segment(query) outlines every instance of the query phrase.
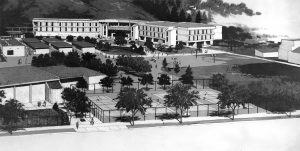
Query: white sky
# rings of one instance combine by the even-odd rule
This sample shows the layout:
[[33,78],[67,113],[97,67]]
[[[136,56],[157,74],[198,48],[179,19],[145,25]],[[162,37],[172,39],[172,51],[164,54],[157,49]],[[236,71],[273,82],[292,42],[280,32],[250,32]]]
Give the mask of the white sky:
[[224,18],[220,16],[215,16],[216,22],[222,24],[235,23],[244,24],[250,27],[255,27],[260,29],[260,33],[264,33],[274,35],[286,35],[292,38],[300,38],[300,0],[224,0],[225,2],[229,2],[238,3],[242,2],[246,3],[249,8],[262,13],[263,14],[259,16],[255,16],[251,17],[243,15],[232,16],[228,18]]

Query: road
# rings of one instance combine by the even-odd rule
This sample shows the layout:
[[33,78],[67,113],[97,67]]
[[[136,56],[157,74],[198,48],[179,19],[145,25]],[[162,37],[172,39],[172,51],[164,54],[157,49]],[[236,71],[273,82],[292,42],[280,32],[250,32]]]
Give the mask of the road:
[[289,151],[300,151],[300,146],[299,142],[300,138],[300,119],[286,119],[282,120],[255,121],[224,123],[177,126],[142,128],[116,131],[106,132],[74,133],[60,133],[18,136],[0,137],[0,146],[2,151],[41,151],[39,150],[48,151],[76,151],[93,150],[116,151],[124,151],[128,150],[133,151],[191,151],[195,150],[199,151],[203,150],[208,151]]

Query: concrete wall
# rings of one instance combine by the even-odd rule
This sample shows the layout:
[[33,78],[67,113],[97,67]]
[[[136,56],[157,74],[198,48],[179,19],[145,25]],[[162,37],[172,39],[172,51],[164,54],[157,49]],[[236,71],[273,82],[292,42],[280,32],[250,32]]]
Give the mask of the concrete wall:
[[140,39],[139,38],[139,27],[137,26],[133,26],[132,29],[132,38],[131,36],[132,40]]
[[50,50],[48,49],[36,49],[34,53],[35,55],[44,54],[49,54]]
[[30,101],[30,95],[29,90],[30,92],[29,88],[30,90],[29,86],[20,86],[22,87],[17,87],[15,88],[16,92],[15,91],[16,96],[16,100],[17,100],[23,103],[29,103]]
[[[1,47],[2,51],[4,56],[9,57],[18,57],[25,56],[25,46],[3,46],[5,47]],[[7,52],[9,50],[13,50],[13,55],[8,55]]]
[[289,52],[288,55],[288,62],[296,64],[300,64],[300,54],[298,53]]
[[217,25],[215,30],[214,31],[215,34],[213,38],[215,39],[213,40],[221,40],[222,38],[222,26]]
[[12,86],[11,88],[7,88],[1,89],[0,90],[3,90],[5,93],[6,98],[3,99],[5,100],[14,99],[14,89]]
[[37,85],[32,85],[32,102],[42,101],[47,100],[46,97],[46,91],[45,86],[46,88],[45,84],[41,84]]
[[73,48],[61,48],[60,47],[59,52],[65,52],[63,53],[67,55],[68,53],[73,51]]
[[292,51],[292,47],[294,46],[294,42],[292,41],[286,40],[282,40],[282,42],[279,48],[279,51],[278,58],[282,60],[286,60],[287,62],[288,58],[288,52],[291,51]]
[[49,102],[54,103],[63,103],[64,101],[61,96],[61,94],[63,90],[64,89],[49,89]]
[[100,80],[106,77],[106,75],[99,75],[101,76],[96,76],[88,77],[84,76],[83,78],[85,79],[89,86],[88,90],[89,88],[89,90],[100,89],[103,87],[99,84]]
[[90,47],[92,48],[83,48],[81,49],[82,53],[87,53],[87,52],[91,53],[95,53],[95,51],[96,51],[94,47]]
[[278,56],[278,52],[262,52],[258,50],[255,50],[255,56],[263,57],[268,58],[268,57],[277,58]]
[[169,46],[175,46],[176,44],[176,29],[171,30],[167,31],[168,33],[168,41],[166,41],[166,44]]

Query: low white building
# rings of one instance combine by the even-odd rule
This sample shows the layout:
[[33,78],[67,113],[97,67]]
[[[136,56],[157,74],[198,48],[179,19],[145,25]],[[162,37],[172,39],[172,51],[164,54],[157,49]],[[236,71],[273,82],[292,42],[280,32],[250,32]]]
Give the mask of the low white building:
[[289,59],[289,54],[288,56],[289,52],[290,52],[298,48],[299,46],[300,48],[300,39],[282,39],[281,44],[279,48],[279,56],[278,58],[282,60],[288,61]]
[[52,47],[60,52],[64,52],[65,54],[69,54],[68,53],[73,51],[73,49],[72,45],[69,44],[65,42],[51,42],[50,44]]
[[40,42],[35,42],[33,43],[26,43],[29,48],[30,48],[33,53],[33,54],[37,55],[44,54],[49,54],[50,52],[49,46],[47,44]]
[[87,53],[87,52],[91,53],[95,53],[96,51],[94,44],[89,43],[84,41],[76,41],[78,42],[73,42],[72,45],[74,46],[74,50],[76,50],[80,53]]
[[255,49],[255,56],[266,58],[278,58],[278,47],[274,47],[276,48],[261,48]]
[[21,43],[18,41],[14,39],[10,40],[0,40],[0,53],[1,51],[3,55],[7,57],[22,57],[26,55],[26,53],[25,46]]
[[296,64],[300,64],[300,47],[297,48],[292,51],[288,52],[288,62]]

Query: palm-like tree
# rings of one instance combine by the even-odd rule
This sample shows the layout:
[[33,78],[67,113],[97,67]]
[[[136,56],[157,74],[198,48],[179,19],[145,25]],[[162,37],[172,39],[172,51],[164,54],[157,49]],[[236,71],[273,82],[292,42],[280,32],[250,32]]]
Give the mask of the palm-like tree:
[[148,95],[141,89],[129,88],[125,88],[117,95],[119,96],[115,99],[118,99],[116,106],[117,109],[125,109],[127,113],[128,112],[131,112],[131,119],[130,124],[133,125],[134,125],[134,119],[137,112],[141,112],[142,115],[144,115],[146,111],[147,108],[145,107],[151,107],[152,99],[146,96]]
[[187,110],[188,109],[192,106],[197,104],[197,102],[196,100],[200,98],[199,93],[198,91],[190,91],[190,86],[187,86],[181,83],[177,83],[168,90],[167,91],[168,94],[165,97],[166,100],[165,100],[164,104],[168,107],[175,107],[177,111],[179,108],[180,112],[180,118],[179,123],[182,123],[182,119],[183,111]]

